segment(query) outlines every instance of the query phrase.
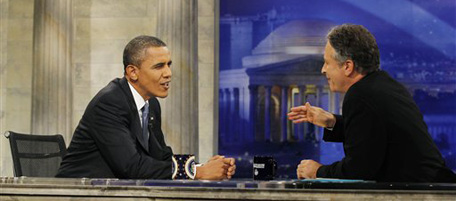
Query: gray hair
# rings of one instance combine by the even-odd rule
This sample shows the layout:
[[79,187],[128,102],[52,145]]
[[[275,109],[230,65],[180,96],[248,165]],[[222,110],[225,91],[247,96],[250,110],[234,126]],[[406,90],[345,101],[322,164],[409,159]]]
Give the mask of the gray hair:
[[364,74],[378,70],[380,67],[380,55],[379,51],[378,46],[374,37],[365,27],[361,25],[348,24],[344,24],[335,27],[331,29],[327,36],[328,41],[335,50],[334,60],[335,58],[340,64],[349,59],[353,60],[357,72]]

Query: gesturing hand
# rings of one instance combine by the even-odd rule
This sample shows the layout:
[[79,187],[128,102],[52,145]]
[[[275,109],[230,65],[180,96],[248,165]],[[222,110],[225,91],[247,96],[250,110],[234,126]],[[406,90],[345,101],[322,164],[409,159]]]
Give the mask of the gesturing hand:
[[319,107],[311,106],[309,102],[306,102],[306,104],[302,106],[299,106],[291,108],[291,112],[287,114],[290,121],[291,120],[295,123],[308,122],[316,125],[322,127],[333,127],[335,123],[336,119],[335,119],[334,115],[326,111]]

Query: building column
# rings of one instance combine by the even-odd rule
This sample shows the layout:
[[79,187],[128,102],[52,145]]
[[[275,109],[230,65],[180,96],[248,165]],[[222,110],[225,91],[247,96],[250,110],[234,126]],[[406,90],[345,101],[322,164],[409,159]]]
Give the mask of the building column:
[[264,124],[265,128],[265,132],[264,137],[265,141],[272,141],[271,136],[271,129],[270,131],[271,125],[271,112],[270,114],[271,106],[271,101],[270,103],[271,98],[271,94],[272,86],[265,86],[265,120]]
[[219,89],[219,100],[221,100],[219,104],[219,131],[220,139],[218,140],[222,141],[226,140],[226,128],[225,124],[226,116],[225,108],[226,108],[225,94],[223,89]]
[[[0,0],[0,131],[2,135],[8,128],[6,126],[6,90],[7,88],[6,83],[7,73],[6,69],[7,65],[7,46],[8,24],[8,16],[9,0]],[[13,175],[13,169],[12,171],[13,164],[10,152],[8,139],[2,137],[0,140],[0,174],[5,176],[8,175]]]
[[[303,141],[306,133],[305,133],[307,129],[307,123],[300,123],[298,124],[297,125],[297,131],[295,134],[296,139],[299,141]],[[299,105],[304,105],[306,101],[305,95],[306,97],[306,90],[307,88],[304,84],[303,86],[299,86],[299,94],[298,99]]]
[[[8,19],[8,11],[9,5],[8,7],[9,0],[0,0],[0,104],[0,132],[5,132],[5,113],[6,107],[5,109],[6,97],[6,75],[7,55],[7,51]],[[0,140],[2,147],[7,147],[3,145],[4,140]],[[0,148],[0,151],[8,151],[4,148]],[[3,161],[0,161],[2,165],[4,167]],[[3,157],[3,154],[0,154],[0,157]]]
[[250,85],[249,88],[249,94],[250,98],[249,103],[249,113],[248,132],[248,141],[252,141],[252,143],[255,139],[255,131],[256,113],[256,106],[258,93],[257,91],[258,87],[254,85]]
[[341,100],[341,96],[343,96],[339,93],[335,93],[334,96],[335,94],[335,114],[341,114],[342,102],[344,100]]
[[328,110],[329,112],[334,114],[335,112],[336,114],[335,109],[336,105],[335,98],[335,93],[329,90],[331,89],[328,89],[328,90],[328,97],[329,101],[328,106]]
[[282,86],[281,89],[281,130],[281,142],[286,142],[288,138],[287,131],[288,120],[287,116],[288,110],[288,91],[289,87],[287,86]]
[[72,0],[35,0],[34,7],[34,13],[33,42],[34,47],[33,54],[32,97],[32,113],[31,132],[37,134],[54,134],[59,133],[63,135],[67,144],[71,139],[73,130],[72,125],[72,91],[72,72],[71,68],[72,58],[72,37],[73,29]]
[[243,86],[239,88],[240,97],[239,100],[240,109],[239,112],[239,117],[240,131],[239,133],[240,141],[244,143],[248,141],[248,136],[247,138],[248,132],[248,102],[248,91],[247,91],[245,86]]
[[214,155],[218,153],[219,141],[219,131],[218,126],[221,126],[217,122],[220,117],[217,110],[220,98],[216,95],[219,88],[219,80],[214,79],[219,75],[217,66],[219,65],[218,58],[218,44],[219,5],[218,7],[219,1],[215,1],[197,0],[198,8],[197,16],[198,22],[197,34],[198,52],[198,77],[201,79],[198,79],[198,133],[198,160],[202,162],[206,161]]
[[[322,99],[321,97],[323,96],[323,86],[319,85],[317,85],[316,88],[316,106],[321,107],[323,106]],[[320,138],[320,134],[324,134],[322,132],[322,128],[315,126],[315,140],[319,141],[317,140]]]
[[233,130],[232,135],[233,140],[235,143],[239,143],[240,139],[240,130],[241,126],[240,119],[240,93],[239,88],[233,88],[233,94],[232,99],[233,97],[233,103],[232,101],[233,108],[232,110],[233,114],[231,118],[233,119],[232,126]]
[[198,70],[197,47],[197,0],[188,0],[184,1],[178,0],[158,0],[157,28],[156,32],[158,38],[162,39],[167,45],[171,52],[173,63],[172,71],[173,75],[173,79],[168,97],[161,100],[162,105],[162,126],[167,141],[173,149],[175,153],[189,153],[198,155]]
[[225,136],[226,138],[225,142],[230,143],[232,140],[232,132],[233,130],[231,126],[233,121],[231,117],[232,113],[232,94],[230,89],[228,88],[226,89],[225,90],[225,98],[226,102],[225,107],[226,105],[225,116],[225,122],[224,122],[226,130],[225,129],[226,133]]

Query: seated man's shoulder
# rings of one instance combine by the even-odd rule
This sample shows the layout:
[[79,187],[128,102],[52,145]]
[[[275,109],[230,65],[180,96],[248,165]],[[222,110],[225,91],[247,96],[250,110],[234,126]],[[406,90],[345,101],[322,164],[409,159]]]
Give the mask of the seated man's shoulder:
[[356,87],[352,89],[354,90],[349,90],[346,95],[346,99],[348,100],[355,101],[365,100],[363,101],[370,100],[375,97],[384,92],[381,91],[371,85],[361,85],[359,86],[354,86]]
[[125,104],[127,99],[126,96],[125,92],[121,89],[120,82],[121,78],[117,78],[113,80],[106,86],[99,91],[92,100],[91,103],[92,105],[96,105],[100,103],[112,105],[110,104]]
[[103,88],[98,92],[101,94],[107,94],[114,93],[121,90],[121,80],[120,78],[116,78],[111,81]]

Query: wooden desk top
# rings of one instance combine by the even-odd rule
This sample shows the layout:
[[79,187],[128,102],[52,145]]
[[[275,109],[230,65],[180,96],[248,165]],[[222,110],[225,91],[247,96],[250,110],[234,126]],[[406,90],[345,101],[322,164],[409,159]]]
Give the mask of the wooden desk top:
[[456,184],[392,184],[369,182],[324,182],[291,180],[287,181],[254,181],[244,180],[222,181],[215,182],[211,181],[173,180],[129,180],[107,179],[76,179],[11,177],[0,177],[0,200],[27,200],[31,199],[38,200],[82,200],[189,200],[452,200],[456,200]]

